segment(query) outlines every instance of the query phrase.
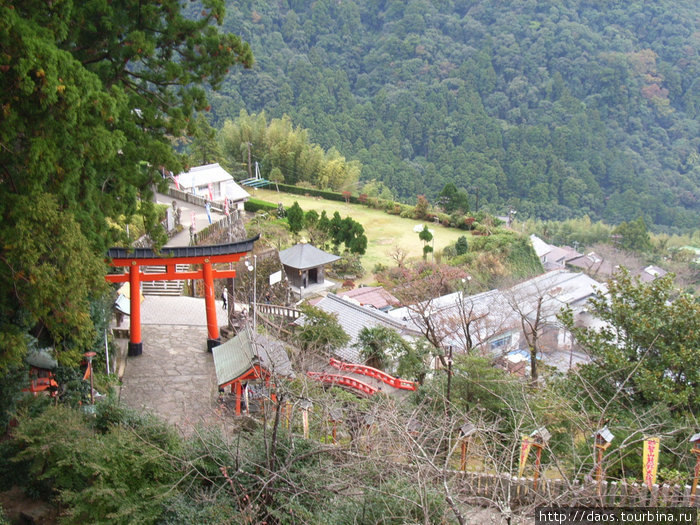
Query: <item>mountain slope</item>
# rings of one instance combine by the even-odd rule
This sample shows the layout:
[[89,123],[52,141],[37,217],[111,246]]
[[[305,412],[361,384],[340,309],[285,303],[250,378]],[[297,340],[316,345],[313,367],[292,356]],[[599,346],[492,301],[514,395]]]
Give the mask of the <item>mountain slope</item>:
[[244,108],[251,113],[264,110],[271,118],[289,114],[294,124],[310,129],[313,140],[325,148],[336,147],[344,156],[363,162],[362,180],[383,180],[399,199],[412,199],[423,193],[433,200],[448,181],[468,191],[472,205],[498,212],[511,205],[523,216],[557,219],[586,214],[613,222],[643,217],[660,227],[695,228],[700,222],[700,6],[692,0],[618,3],[611,0],[567,1],[375,1],[319,0],[314,2],[282,1],[229,2],[225,28],[250,41],[257,62],[252,71],[233,71],[220,93],[212,95],[212,122],[217,128]]

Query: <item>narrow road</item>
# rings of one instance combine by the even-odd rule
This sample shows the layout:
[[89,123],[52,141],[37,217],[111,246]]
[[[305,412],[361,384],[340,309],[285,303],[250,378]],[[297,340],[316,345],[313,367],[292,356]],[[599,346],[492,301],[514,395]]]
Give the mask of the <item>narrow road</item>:
[[[156,193],[156,201],[160,204],[164,204],[172,206],[173,201],[177,202],[176,206],[181,209],[181,223],[183,230],[172,237],[164,246],[173,247],[188,246],[190,242],[190,227],[192,224],[192,218],[194,213],[195,234],[205,229],[210,224],[204,207],[183,201],[164,194]],[[212,211],[211,214],[212,223],[219,221],[226,215]]]

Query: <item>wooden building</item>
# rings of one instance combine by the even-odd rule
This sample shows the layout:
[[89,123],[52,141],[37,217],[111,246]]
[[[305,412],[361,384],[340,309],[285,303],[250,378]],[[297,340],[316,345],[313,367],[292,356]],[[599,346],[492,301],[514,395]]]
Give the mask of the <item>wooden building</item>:
[[220,391],[230,388],[231,394],[235,395],[235,406],[236,414],[240,416],[243,406],[249,408],[251,399],[264,396],[275,402],[274,385],[276,380],[280,377],[293,377],[293,371],[286,351],[280,340],[243,330],[227,342],[213,348],[213,355],[217,381]]
[[326,252],[306,243],[299,243],[294,246],[285,250],[279,251],[279,257],[284,269],[290,285],[299,290],[303,290],[316,285],[323,285],[325,282],[325,266],[334,262],[340,259],[340,257]]

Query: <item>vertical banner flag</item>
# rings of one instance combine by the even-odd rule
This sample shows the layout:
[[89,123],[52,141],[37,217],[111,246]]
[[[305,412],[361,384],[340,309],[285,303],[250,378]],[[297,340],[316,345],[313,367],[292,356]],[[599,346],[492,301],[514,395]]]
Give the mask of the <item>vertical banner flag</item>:
[[520,459],[519,466],[518,477],[522,477],[526,464],[530,450],[532,446],[533,442],[528,436],[523,436],[522,441],[520,452]]
[[656,481],[659,456],[659,445],[660,439],[656,437],[645,439],[643,446],[643,470],[644,482],[650,490]]
[[207,202],[205,207],[207,216],[210,225],[211,223],[212,225],[211,208],[210,203],[208,202]]
[[179,175],[173,176],[177,191],[178,190],[180,190],[179,177]]
[[227,217],[228,216],[230,215],[229,208],[229,202],[227,197],[225,197],[224,204],[224,213]]
[[214,200],[213,195],[213,191],[212,184],[210,183],[208,184],[209,200],[212,201]]
[[191,226],[194,232],[195,230],[196,232],[196,216],[194,211],[192,211],[191,214]]

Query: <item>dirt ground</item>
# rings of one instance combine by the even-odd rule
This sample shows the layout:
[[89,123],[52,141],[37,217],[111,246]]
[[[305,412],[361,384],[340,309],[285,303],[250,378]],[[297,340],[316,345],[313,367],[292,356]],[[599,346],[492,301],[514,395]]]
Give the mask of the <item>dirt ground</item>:
[[36,501],[26,496],[20,488],[14,487],[11,491],[0,492],[0,504],[6,516],[12,524],[20,524],[53,525],[57,523],[58,515],[58,511],[55,507],[44,501]]

